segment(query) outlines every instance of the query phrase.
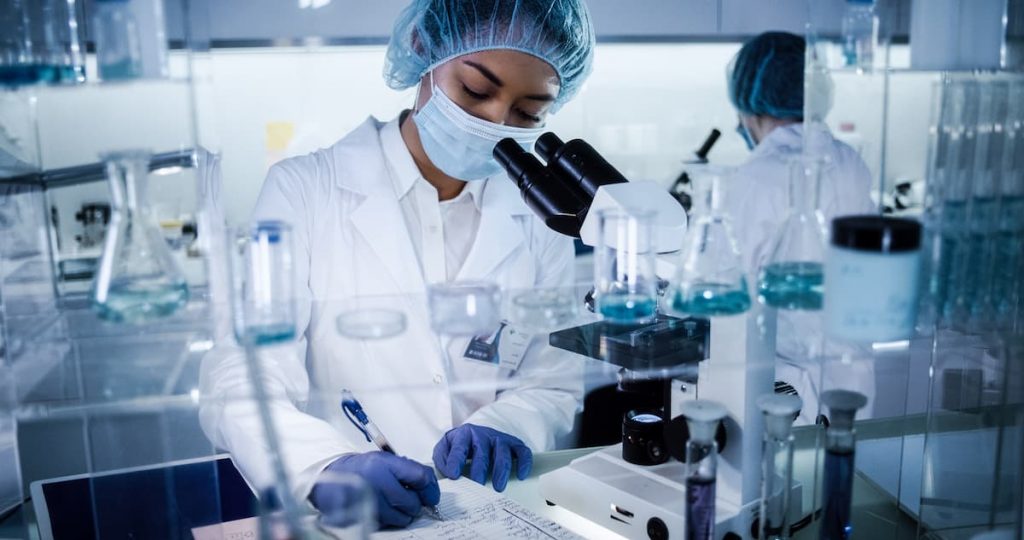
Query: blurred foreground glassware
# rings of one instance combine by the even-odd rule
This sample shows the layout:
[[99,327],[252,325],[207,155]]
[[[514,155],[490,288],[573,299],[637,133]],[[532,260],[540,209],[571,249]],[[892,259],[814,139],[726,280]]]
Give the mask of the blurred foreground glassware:
[[97,266],[92,292],[92,306],[100,317],[108,321],[138,323],[169,315],[185,305],[189,297],[189,291],[184,275],[170,252],[148,205],[146,197],[150,153],[142,149],[103,154],[111,193],[111,218],[101,257]]
[[762,490],[761,495],[759,540],[789,539],[790,525],[789,519],[794,445],[794,438],[792,434],[792,425],[802,406],[802,402],[798,396],[778,394],[761,395],[757,400],[757,404],[764,415],[765,427],[763,442],[762,469]]
[[168,72],[167,59],[167,41],[163,10],[163,2],[159,0],[95,0],[92,20],[98,70],[101,80],[119,80],[146,77],[166,77]]
[[824,219],[819,209],[819,192],[822,173],[825,167],[825,161],[811,157],[793,155],[790,162],[789,197],[789,211],[787,217],[778,230],[773,240],[769,259],[760,270],[758,289],[760,302],[773,307],[791,310],[821,310],[824,280],[823,267],[826,233]]
[[857,411],[866,405],[868,399],[861,393],[844,390],[831,390],[821,393],[821,401],[828,410],[829,426],[826,431],[824,472],[822,489],[823,497],[822,506],[823,516],[818,538],[824,540],[846,540],[852,537],[851,511],[854,469],[855,436],[854,419]]
[[437,335],[456,336],[477,336],[490,335],[499,327],[501,320],[501,292],[496,284],[484,281],[454,282],[433,284],[428,287],[428,303],[430,311],[431,328]]
[[705,400],[684,401],[681,411],[685,418],[689,432],[689,438],[685,446],[686,468],[685,476],[686,496],[686,507],[684,536],[685,540],[715,540],[715,524],[717,465],[718,447],[714,437],[719,423],[727,414],[725,407],[716,402]]
[[3,0],[0,4],[0,85],[15,86],[37,83],[76,83],[84,81],[84,47],[79,32],[77,0]]
[[520,292],[512,298],[511,322],[526,332],[549,332],[562,326],[572,321],[576,318],[581,300],[573,295],[573,289],[544,288]]
[[234,233],[234,241],[230,243],[233,292],[234,330],[239,342],[247,346],[264,346],[293,340],[296,335],[295,279],[292,248],[291,227],[287,223],[272,220],[256,222],[246,229]]
[[682,249],[681,264],[669,296],[671,309],[683,315],[706,316],[734,315],[746,312],[751,306],[743,264],[728,218],[721,209],[722,183],[729,173],[729,169],[707,168],[692,175],[697,193],[693,209],[697,218],[687,233]]
[[604,209],[599,211],[599,238],[594,254],[594,281],[598,312],[606,322],[614,324],[643,324],[653,321],[657,314],[657,278],[655,272],[655,252],[653,248],[653,228],[655,212],[643,210]]
[[336,317],[336,329],[339,335],[352,339],[367,340],[387,339],[399,335],[405,331],[407,324],[406,315],[400,311],[382,308],[362,308],[358,307],[344,311]]

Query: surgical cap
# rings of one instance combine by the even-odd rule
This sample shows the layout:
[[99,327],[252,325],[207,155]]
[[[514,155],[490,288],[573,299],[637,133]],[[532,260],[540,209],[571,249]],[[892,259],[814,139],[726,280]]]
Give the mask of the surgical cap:
[[523,52],[544,60],[554,68],[560,80],[560,89],[554,105],[556,109],[569,100],[576,94],[591,70],[595,38],[588,11],[582,0],[414,0],[397,19],[388,47],[384,75],[390,88],[403,89],[415,86],[424,75],[436,67],[458,56],[486,50],[507,49]]
[[782,119],[802,119],[804,104],[804,81],[805,39],[794,34],[782,32],[766,32],[745,43],[732,62],[728,75],[728,88],[730,100],[736,109],[743,114],[759,116],[769,116]]

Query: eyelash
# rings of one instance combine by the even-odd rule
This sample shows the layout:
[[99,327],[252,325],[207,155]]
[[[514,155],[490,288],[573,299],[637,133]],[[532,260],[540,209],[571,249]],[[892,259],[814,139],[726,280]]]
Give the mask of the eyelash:
[[[476,100],[483,100],[489,98],[490,96],[486,94],[482,94],[474,91],[464,84],[463,83],[462,88],[465,94],[469,97]],[[517,108],[516,112],[525,120],[535,123],[539,123],[543,120],[539,117],[528,113]]]

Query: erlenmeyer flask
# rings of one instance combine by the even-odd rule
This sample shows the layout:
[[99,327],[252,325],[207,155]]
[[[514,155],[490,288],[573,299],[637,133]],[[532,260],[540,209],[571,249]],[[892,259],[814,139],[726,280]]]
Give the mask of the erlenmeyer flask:
[[825,163],[822,159],[801,155],[794,155],[790,161],[789,202],[789,213],[773,238],[769,260],[760,268],[758,291],[760,302],[776,308],[795,310],[822,310],[823,288],[823,267],[826,231],[823,217],[818,207],[818,196],[821,176]]
[[92,298],[94,310],[104,319],[114,322],[138,323],[171,314],[187,302],[189,294],[185,278],[171,254],[147,204],[146,189],[150,153],[141,149],[103,154],[111,192],[112,214],[93,285]]
[[730,228],[730,223],[721,208],[721,182],[728,173],[728,169],[710,168],[694,173],[693,180],[698,195],[694,201],[694,213],[698,216],[694,225],[688,232],[683,246],[681,263],[670,298],[671,310],[684,315],[709,316],[740,314],[748,310],[751,304],[740,254]]

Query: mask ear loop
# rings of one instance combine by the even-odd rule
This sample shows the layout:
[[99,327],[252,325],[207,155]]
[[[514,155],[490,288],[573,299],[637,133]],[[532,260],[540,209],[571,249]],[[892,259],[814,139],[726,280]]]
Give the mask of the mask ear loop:
[[[422,89],[422,80],[419,84],[417,92],[416,100],[413,111],[414,114],[419,113],[421,108],[419,104],[419,96]],[[434,70],[429,71],[430,83],[430,87],[431,97],[433,96],[435,85],[433,75]],[[428,101],[430,99],[428,96]]]

